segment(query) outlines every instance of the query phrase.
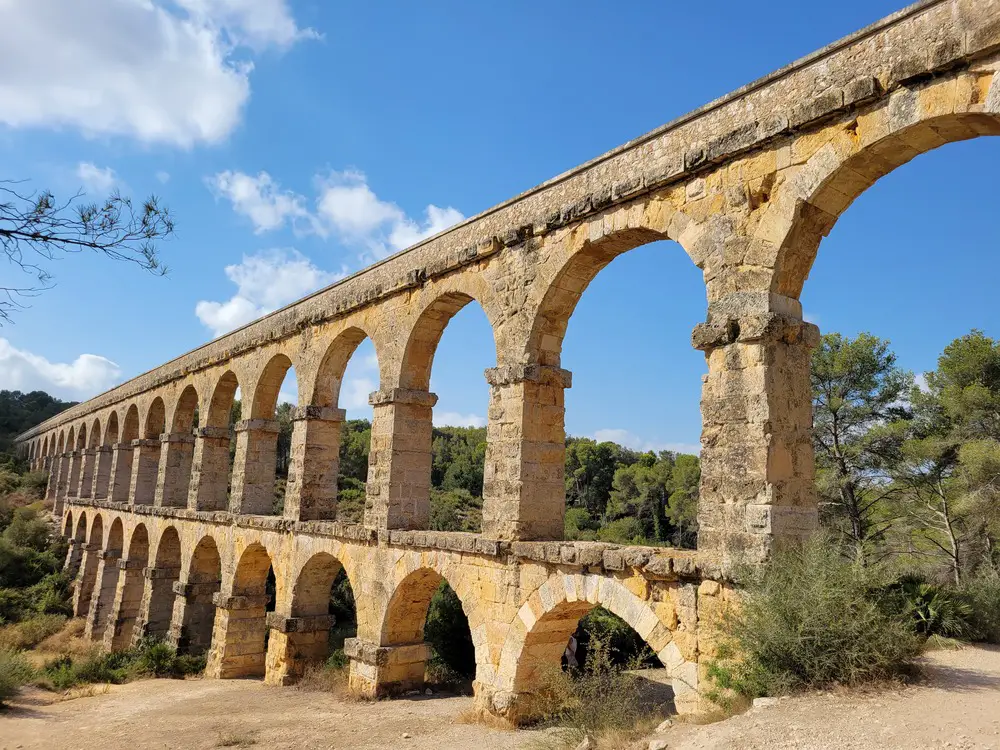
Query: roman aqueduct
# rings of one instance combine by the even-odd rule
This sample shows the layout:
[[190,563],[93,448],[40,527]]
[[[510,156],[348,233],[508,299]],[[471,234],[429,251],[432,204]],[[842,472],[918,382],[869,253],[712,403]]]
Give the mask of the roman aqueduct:
[[[598,603],[623,618],[650,644],[671,674],[679,710],[697,710],[706,659],[712,656],[711,619],[728,593],[727,574],[739,563],[763,561],[771,550],[816,528],[808,361],[819,331],[803,319],[799,297],[821,242],[845,208],[880,177],[931,148],[1000,131],[1000,0],[927,0],[344,280],[51,418],[19,437],[19,447],[36,468],[50,471],[48,494],[71,545],[66,565],[76,574],[74,609],[87,617],[87,634],[112,649],[148,634],[166,637],[181,648],[208,652],[209,677],[258,676],[272,684],[292,683],[310,661],[326,656],[329,587],[342,566],[352,585],[358,607],[358,636],[347,643],[353,689],[383,695],[420,684],[428,651],[422,631],[431,594],[445,579],[460,597],[475,644],[477,704],[498,714],[518,716],[540,667],[558,662],[579,618]],[[572,381],[559,356],[567,322],[590,280],[617,255],[661,238],[675,240],[704,274],[708,317],[693,332],[693,345],[705,353],[698,550],[689,551],[564,541],[564,391]],[[485,373],[490,389],[482,533],[429,532],[432,409],[429,379],[438,340],[454,314],[473,299],[485,310],[496,344],[496,366]],[[344,414],[337,401],[346,362],[365,337],[375,344],[382,381],[370,398],[374,411],[364,521],[358,525],[335,521],[339,442]],[[269,515],[274,487],[277,389],[293,365],[299,392],[283,516]],[[230,478],[228,413],[239,386],[244,409]],[[265,578],[272,567],[277,585],[274,611],[265,611]]]

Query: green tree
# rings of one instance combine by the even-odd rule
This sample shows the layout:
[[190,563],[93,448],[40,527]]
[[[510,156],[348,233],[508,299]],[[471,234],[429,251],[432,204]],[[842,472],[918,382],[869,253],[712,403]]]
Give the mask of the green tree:
[[844,536],[858,561],[864,563],[879,549],[878,545],[896,518],[888,503],[896,489],[886,478],[882,441],[874,439],[873,429],[889,421],[905,418],[906,412],[902,402],[912,386],[912,375],[900,369],[887,341],[863,332],[854,340],[834,333],[824,335],[812,358],[813,432],[817,470],[817,486],[826,522]]

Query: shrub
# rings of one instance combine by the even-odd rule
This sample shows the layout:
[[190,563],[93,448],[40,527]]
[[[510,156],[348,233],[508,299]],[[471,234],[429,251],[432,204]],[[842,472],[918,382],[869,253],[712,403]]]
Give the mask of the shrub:
[[1000,643],[1000,575],[996,572],[986,572],[965,582],[961,590],[971,609],[969,617],[969,637],[976,640],[992,643]]
[[902,598],[901,606],[904,613],[912,619],[916,632],[924,637],[939,636],[946,638],[960,638],[968,635],[970,631],[969,619],[972,614],[972,607],[958,591],[940,585],[923,582],[918,576],[908,575],[889,588],[888,595],[896,594]]
[[45,520],[39,516],[36,509],[29,507],[15,509],[11,522],[3,532],[3,539],[12,545],[40,552],[44,552],[48,546],[49,528]]
[[22,653],[8,649],[0,650],[0,706],[15,695],[21,686],[28,683],[34,677],[35,671]]
[[543,723],[558,728],[557,738],[572,748],[587,734],[599,738],[609,735],[622,742],[632,741],[647,733],[661,719],[644,698],[643,679],[620,666],[615,665],[609,643],[593,636],[587,660],[582,668],[566,671],[555,668],[542,672],[536,684],[534,711]]
[[32,648],[50,636],[60,631],[67,620],[66,615],[52,614],[37,615],[18,623],[0,627],[0,650],[22,650]]
[[48,472],[28,472],[20,477],[19,486],[24,491],[37,499],[41,499],[44,495],[48,484]]
[[580,620],[575,636],[577,640],[577,657],[581,664],[588,660],[592,642],[596,640],[607,653],[601,656],[610,660],[611,664],[617,667],[629,667],[643,666],[661,667],[655,653],[634,629],[619,617],[598,605]]
[[[863,568],[847,560],[827,537],[818,535],[800,548],[777,553],[771,563],[745,579],[745,597],[739,606],[731,608],[721,617],[719,661],[709,667],[718,688],[751,697],[782,694],[795,689],[827,687],[834,684],[853,685],[894,678],[907,672],[922,643],[911,622],[895,598],[878,594],[886,589],[885,575],[877,568]],[[713,697],[725,704],[724,694],[716,690]]]
[[203,671],[205,663],[204,657],[178,656],[172,647],[159,641],[147,639],[138,646],[130,649],[105,653],[93,651],[81,658],[64,655],[46,664],[42,671],[40,685],[51,689],[64,690],[81,684],[96,683],[124,683],[144,676],[159,677],[181,677]]

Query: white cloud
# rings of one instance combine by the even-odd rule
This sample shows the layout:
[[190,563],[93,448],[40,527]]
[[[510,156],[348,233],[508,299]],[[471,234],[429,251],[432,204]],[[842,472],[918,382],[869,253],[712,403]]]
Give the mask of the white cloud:
[[82,354],[70,363],[54,363],[39,355],[16,348],[5,338],[0,338],[0,388],[25,391],[43,390],[55,396],[72,400],[84,400],[106,390],[118,381],[122,373],[117,364],[104,357],[92,354]]
[[475,414],[463,414],[455,412],[444,412],[440,413],[435,412],[433,415],[433,421],[435,426],[474,427],[485,427],[487,423],[486,418]]
[[249,256],[244,256],[242,262],[225,267],[225,274],[237,287],[237,292],[226,302],[198,301],[195,310],[198,319],[217,336],[221,335],[344,277],[347,271],[332,273],[321,270],[306,257],[294,249],[273,249]]
[[233,43],[259,50],[271,46],[286,47],[302,39],[321,37],[314,29],[300,29],[291,14],[285,0],[175,0],[179,5],[187,10],[193,18],[206,27],[218,29],[219,33],[228,35]]
[[87,135],[125,135],[143,141],[185,146],[223,141],[237,126],[250,95],[250,75],[254,66],[245,53],[271,47],[283,48],[316,32],[299,28],[283,0],[33,0],[0,0],[0,122],[14,128],[77,128]]
[[333,171],[318,181],[320,192],[317,202],[318,215],[344,240],[361,246],[378,258],[413,245],[424,239],[442,231],[464,219],[464,215],[453,207],[441,208],[432,204],[426,207],[424,221],[418,222],[407,216],[403,210],[394,203],[381,200],[371,189],[364,174],[356,169],[340,172]]
[[155,177],[161,184],[165,184],[169,181],[171,176],[168,172],[162,170],[156,172]]
[[257,234],[282,228],[289,222],[297,234],[316,234],[324,237],[331,233],[347,244],[362,249],[366,255],[379,258],[413,245],[452,226],[464,219],[463,213],[452,207],[442,208],[432,204],[425,208],[423,221],[412,219],[395,203],[380,199],[368,184],[364,174],[358,170],[334,171],[316,179],[318,192],[315,211],[308,210],[306,196],[284,189],[264,170],[254,176],[238,171],[226,170],[207,178],[206,182],[215,195],[229,200],[236,212],[249,218]]
[[644,439],[625,429],[602,429],[596,431],[592,436],[598,443],[607,441],[617,443],[633,450],[645,452],[650,451],[660,452],[665,450],[680,453],[699,455],[702,448],[697,444],[651,441]]
[[914,384],[922,393],[930,393],[930,388],[926,373],[916,374],[914,378]]
[[77,167],[76,174],[88,194],[106,194],[119,182],[115,171],[109,167],[101,168],[90,162],[80,162]]
[[305,198],[292,192],[283,191],[267,172],[260,172],[256,177],[227,170],[208,178],[207,182],[216,196],[228,199],[236,212],[249,218],[257,234],[281,228],[288,220],[298,232],[306,231],[303,222],[315,231],[321,229],[304,204]]

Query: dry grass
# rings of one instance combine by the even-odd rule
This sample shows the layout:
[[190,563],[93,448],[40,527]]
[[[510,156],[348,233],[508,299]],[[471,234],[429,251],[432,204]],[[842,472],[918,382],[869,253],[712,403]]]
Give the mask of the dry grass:
[[40,653],[47,654],[78,656],[85,656],[94,651],[95,643],[84,638],[85,620],[81,618],[77,618],[67,621],[59,631],[46,638],[37,644],[35,650]]
[[250,731],[244,730],[229,730],[220,732],[216,742],[215,747],[249,747],[258,744],[258,732],[255,730]]
[[514,723],[502,717],[497,716],[489,712],[474,708],[464,709],[457,717],[455,721],[460,724],[479,725],[492,729],[500,731],[512,731],[516,729]]
[[59,702],[108,694],[112,686],[108,683],[102,683],[100,684],[93,684],[85,685],[62,692],[57,694],[56,700]]
[[354,697],[348,686],[349,671],[345,668],[332,668],[321,665],[308,667],[303,676],[295,685],[298,689],[311,692],[326,692],[334,694],[340,699],[350,700]]
[[0,650],[14,650],[19,651],[35,647],[41,642],[62,630],[67,620],[65,615],[47,614],[35,616],[21,622],[0,627]]

